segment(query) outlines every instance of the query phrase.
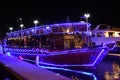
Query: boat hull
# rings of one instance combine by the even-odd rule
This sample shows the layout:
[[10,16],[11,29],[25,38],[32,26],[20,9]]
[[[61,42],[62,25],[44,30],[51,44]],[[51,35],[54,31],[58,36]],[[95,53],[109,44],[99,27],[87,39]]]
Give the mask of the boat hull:
[[110,50],[109,53],[111,53],[120,54],[120,46],[116,47],[113,48],[115,49]]
[[86,48],[84,49],[75,49],[69,50],[55,51],[51,51],[48,53],[24,53],[26,52],[22,53],[14,50],[12,52],[12,49],[6,49],[6,54],[8,54],[18,58],[22,60],[30,61],[36,63],[38,65],[56,66],[57,67],[89,67],[93,68],[91,67],[96,67],[103,59],[106,55],[108,53],[109,49],[105,48],[90,49]]

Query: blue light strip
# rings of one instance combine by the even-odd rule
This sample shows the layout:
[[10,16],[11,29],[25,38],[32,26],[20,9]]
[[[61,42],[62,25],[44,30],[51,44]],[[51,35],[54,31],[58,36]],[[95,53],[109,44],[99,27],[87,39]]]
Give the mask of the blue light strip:
[[[31,61],[32,62],[36,62],[37,64],[41,64],[53,66],[62,66],[60,67],[69,66],[84,66],[89,67],[87,66],[91,67],[95,67],[93,66],[97,63],[95,62],[98,62],[98,60],[104,51],[104,49],[102,49],[102,50],[93,63],[88,64],[84,64],[80,65],[81,64],[70,65],[64,64],[60,64],[56,65],[58,64],[47,63],[43,62],[39,62],[39,56],[38,56],[35,54],[28,54],[31,55],[36,55],[36,58],[38,58],[37,61]],[[30,61],[30,59],[25,59],[25,58],[23,59],[28,61],[29,60]],[[66,51],[63,53],[66,54]],[[46,54],[41,54],[44,55]],[[25,53],[25,55],[26,55],[26,54]]]
[[29,59],[25,59],[25,57],[23,60],[34,62],[36,62],[38,64],[39,63],[40,64],[52,66],[56,66],[59,67],[59,66],[63,67],[67,66],[65,67],[70,66],[89,66],[93,67],[93,65],[92,64],[88,64],[78,65],[80,64],[76,65],[68,65],[64,64],[60,65],[48,63],[42,62],[38,62],[39,60],[38,61],[39,58],[37,56],[37,62]]
[[[78,64],[78,65],[66,65],[67,64],[57,65],[57,64],[45,63],[45,62],[36,62],[41,64],[45,64],[45,65],[51,65],[51,66],[61,66],[62,67],[62,66],[90,66],[93,67],[96,64],[99,58],[102,57],[101,55],[102,55],[103,52],[104,52],[104,49],[101,50],[100,54],[97,57],[94,62],[90,64],[83,64],[83,65],[80,65]],[[38,59],[37,61],[39,61]],[[39,59],[39,58],[38,58]]]
[[96,59],[92,64],[94,66],[100,57],[100,56],[103,57],[101,56],[104,50],[103,48],[102,50],[99,55],[98,55]]
[[[38,67],[48,69],[55,69],[60,70],[73,72],[86,75],[94,78],[94,80],[97,80],[97,78],[94,73],[87,72],[83,71],[74,70],[65,68],[53,67],[43,66],[37,65]],[[27,59],[23,59],[26,61],[28,61],[35,62],[35,61]]]
[[74,70],[65,68],[51,67],[43,66],[39,66],[37,67],[48,69],[54,69],[66,71],[72,72],[80,74],[83,74],[88,76],[93,77],[94,80],[97,80],[97,78],[94,73],[87,72],[83,71]]

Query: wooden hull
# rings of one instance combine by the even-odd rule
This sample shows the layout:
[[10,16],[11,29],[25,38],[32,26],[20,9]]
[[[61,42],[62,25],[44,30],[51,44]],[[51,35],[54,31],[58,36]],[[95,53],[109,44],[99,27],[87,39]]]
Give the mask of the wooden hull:
[[51,51],[48,53],[39,53],[41,54],[37,53],[22,53],[18,51],[18,52],[14,50],[12,51],[6,50],[6,54],[8,54],[9,52],[9,54],[18,58],[22,60],[30,61],[36,63],[38,65],[56,66],[59,67],[72,67],[77,66],[81,67],[79,66],[84,67],[96,67],[103,59],[106,55],[108,53],[109,49],[105,48],[98,48],[96,49],[75,49],[69,50],[55,51]]

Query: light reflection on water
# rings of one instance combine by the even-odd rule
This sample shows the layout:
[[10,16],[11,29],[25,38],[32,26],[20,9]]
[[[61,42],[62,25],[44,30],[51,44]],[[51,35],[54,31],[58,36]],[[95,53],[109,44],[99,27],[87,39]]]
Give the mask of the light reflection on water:
[[111,80],[116,79],[120,79],[120,65],[116,64],[118,63],[113,63],[112,68],[112,72],[108,71],[105,72],[105,80]]

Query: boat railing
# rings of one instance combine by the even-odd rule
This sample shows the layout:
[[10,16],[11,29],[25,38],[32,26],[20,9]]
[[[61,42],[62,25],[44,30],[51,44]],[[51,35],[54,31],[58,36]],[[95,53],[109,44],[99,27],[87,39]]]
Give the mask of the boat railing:
[[5,51],[8,52],[9,51],[13,52],[17,52],[30,53],[40,53],[38,54],[43,53],[49,53],[49,51],[47,49],[43,48],[36,48],[32,47],[34,48],[31,47],[27,48],[29,47],[24,48],[26,47],[19,47],[21,48],[17,47],[5,47]]
[[90,50],[94,49],[92,50],[100,48],[105,48],[110,49],[110,50],[114,48],[115,44],[115,42],[110,42],[112,43],[106,43],[102,45],[104,46],[100,47],[86,47],[80,48],[66,49],[51,49],[53,50],[45,48],[43,47],[44,48],[36,47],[9,47],[11,46],[4,47],[6,52],[10,51],[13,52],[27,53],[32,53],[39,54],[46,53],[44,54],[48,53],[52,53],[56,52],[54,53],[61,52],[65,52],[63,51],[70,53],[77,52],[75,51],[80,52],[88,50]]
[[104,43],[103,46],[103,48],[106,48],[110,50],[114,49],[114,48],[116,44],[116,42],[114,41],[112,42]]

